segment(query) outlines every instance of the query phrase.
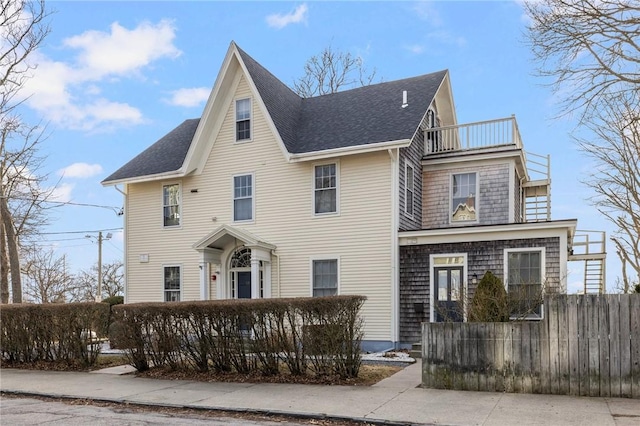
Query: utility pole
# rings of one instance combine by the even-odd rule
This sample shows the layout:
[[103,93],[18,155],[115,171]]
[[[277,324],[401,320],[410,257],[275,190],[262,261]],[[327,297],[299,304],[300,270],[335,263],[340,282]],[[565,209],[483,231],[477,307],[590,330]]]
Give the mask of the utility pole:
[[[96,302],[101,302],[102,298],[101,296],[102,290],[102,245],[103,241],[106,241],[112,238],[112,233],[108,233],[103,237],[102,231],[98,231],[97,241],[98,247],[98,274],[97,293],[95,299]],[[89,235],[85,235],[86,238],[96,238],[93,236]]]
[[98,284],[97,289],[96,302],[101,302],[102,278],[102,244],[103,240],[102,231],[99,231],[98,236]]

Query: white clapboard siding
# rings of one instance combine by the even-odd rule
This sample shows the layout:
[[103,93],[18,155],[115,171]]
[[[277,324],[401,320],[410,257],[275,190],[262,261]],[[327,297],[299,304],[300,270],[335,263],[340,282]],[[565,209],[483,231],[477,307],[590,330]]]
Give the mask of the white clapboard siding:
[[[200,299],[199,255],[191,245],[225,223],[250,232],[277,246],[281,270],[278,275],[276,258],[272,257],[272,297],[305,297],[311,295],[310,270],[312,257],[340,256],[340,294],[365,294],[368,299],[363,309],[366,339],[389,340],[391,336],[392,271],[391,262],[392,244],[391,159],[386,151],[348,156],[338,158],[340,215],[321,217],[313,216],[313,168],[315,163],[288,163],[258,106],[257,98],[251,93],[246,80],[241,78],[235,97],[228,105],[226,116],[201,174],[180,179],[182,187],[182,202],[181,227],[176,229],[162,229],[162,185],[173,181],[134,184],[128,186],[128,302],[162,301],[162,265],[181,264],[183,273],[182,301]],[[254,173],[255,219],[253,223],[232,223],[232,175]],[[252,97],[252,141],[243,143],[235,143],[234,100],[244,97]],[[149,253],[149,263],[140,263],[139,255]],[[215,298],[215,284],[211,284],[211,297]]]

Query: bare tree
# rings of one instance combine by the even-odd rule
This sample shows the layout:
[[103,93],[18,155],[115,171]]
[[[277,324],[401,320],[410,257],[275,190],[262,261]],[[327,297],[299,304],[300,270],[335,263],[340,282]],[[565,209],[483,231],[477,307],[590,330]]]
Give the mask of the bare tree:
[[34,163],[36,148],[42,136],[40,128],[25,125],[15,110],[20,103],[17,97],[29,77],[33,66],[26,60],[38,47],[50,31],[47,21],[49,13],[45,8],[44,0],[0,0],[0,104],[0,218],[3,228],[2,239],[0,239],[0,257],[4,272],[0,274],[0,301],[4,302],[9,289],[8,274],[4,273],[7,259],[10,273],[13,303],[22,302],[22,285],[20,271],[20,235],[41,208],[44,192],[38,190],[36,195],[26,199],[15,195],[29,195],[30,191],[36,188],[33,177],[38,165]]
[[596,162],[595,172],[584,182],[596,192],[592,202],[617,228],[612,240],[622,264],[622,288],[630,289],[640,274],[640,183],[638,174],[640,152],[640,3],[636,0],[534,0],[525,2],[525,9],[531,21],[527,34],[527,39],[539,64],[538,71],[540,75],[552,78],[552,87],[560,98],[563,113],[577,112],[584,136],[574,137],[584,152]]
[[616,247],[616,251],[622,262],[622,288],[627,292],[640,277],[640,101],[640,93],[634,89],[623,93],[607,97],[606,102],[602,102],[597,116],[592,117],[586,125],[595,137],[579,140],[580,146],[598,165],[585,182],[595,193],[593,203],[603,215],[618,227],[612,239]]
[[[102,265],[102,292],[101,299],[124,295],[124,266],[121,261],[117,260]],[[74,277],[75,287],[71,299],[73,301],[96,301],[98,268],[96,263],[88,270],[82,270]]]
[[28,300],[37,303],[62,303],[66,301],[73,285],[71,278],[66,269],[66,264],[64,256],[56,257],[52,249],[45,250],[40,248],[35,247],[26,250],[25,261],[23,267],[23,271],[26,278],[24,285],[25,294]]
[[588,117],[601,103],[603,94],[618,94],[627,90],[629,84],[638,88],[640,83],[640,3],[636,0],[532,0],[524,3],[525,10],[531,22],[526,35],[535,57],[540,64],[538,70],[540,75],[553,78],[553,88],[563,99],[563,112],[580,110],[583,118]]
[[354,55],[349,52],[334,50],[331,46],[327,46],[320,54],[312,56],[305,64],[304,69],[305,75],[293,82],[293,90],[299,95],[303,97],[310,97],[338,92],[341,88],[350,88],[369,85],[374,81],[376,73],[375,69],[369,74],[364,66],[362,58]]

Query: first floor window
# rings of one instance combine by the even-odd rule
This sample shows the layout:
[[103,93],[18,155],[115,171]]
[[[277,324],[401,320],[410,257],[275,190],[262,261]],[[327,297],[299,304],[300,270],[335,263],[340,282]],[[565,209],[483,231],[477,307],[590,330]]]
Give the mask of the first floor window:
[[163,185],[163,215],[164,219],[163,223],[165,227],[180,225],[180,184]]
[[316,214],[337,213],[337,164],[335,163],[330,164],[315,166],[314,181],[314,209]]
[[509,297],[512,318],[541,318],[542,314],[541,309],[543,293],[543,253],[539,250],[533,251],[507,251],[507,289]]
[[180,301],[181,273],[180,270],[180,266],[164,266],[164,302],[175,302]]
[[234,221],[246,221],[253,220],[253,176],[251,175],[234,176]]
[[312,282],[313,289],[312,293],[314,297],[332,296],[338,294],[338,259],[327,259],[325,260],[313,260]]
[[477,205],[476,201],[477,189],[477,178],[476,173],[465,173],[463,174],[452,174],[452,184],[451,198],[452,202],[451,207],[451,222],[466,221],[477,221]]

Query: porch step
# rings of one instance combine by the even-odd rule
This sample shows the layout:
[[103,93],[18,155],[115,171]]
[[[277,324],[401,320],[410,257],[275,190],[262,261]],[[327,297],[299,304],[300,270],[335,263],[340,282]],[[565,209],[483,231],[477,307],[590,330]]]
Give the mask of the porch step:
[[413,343],[410,352],[410,356],[415,359],[421,359],[422,357],[422,344],[420,343]]

